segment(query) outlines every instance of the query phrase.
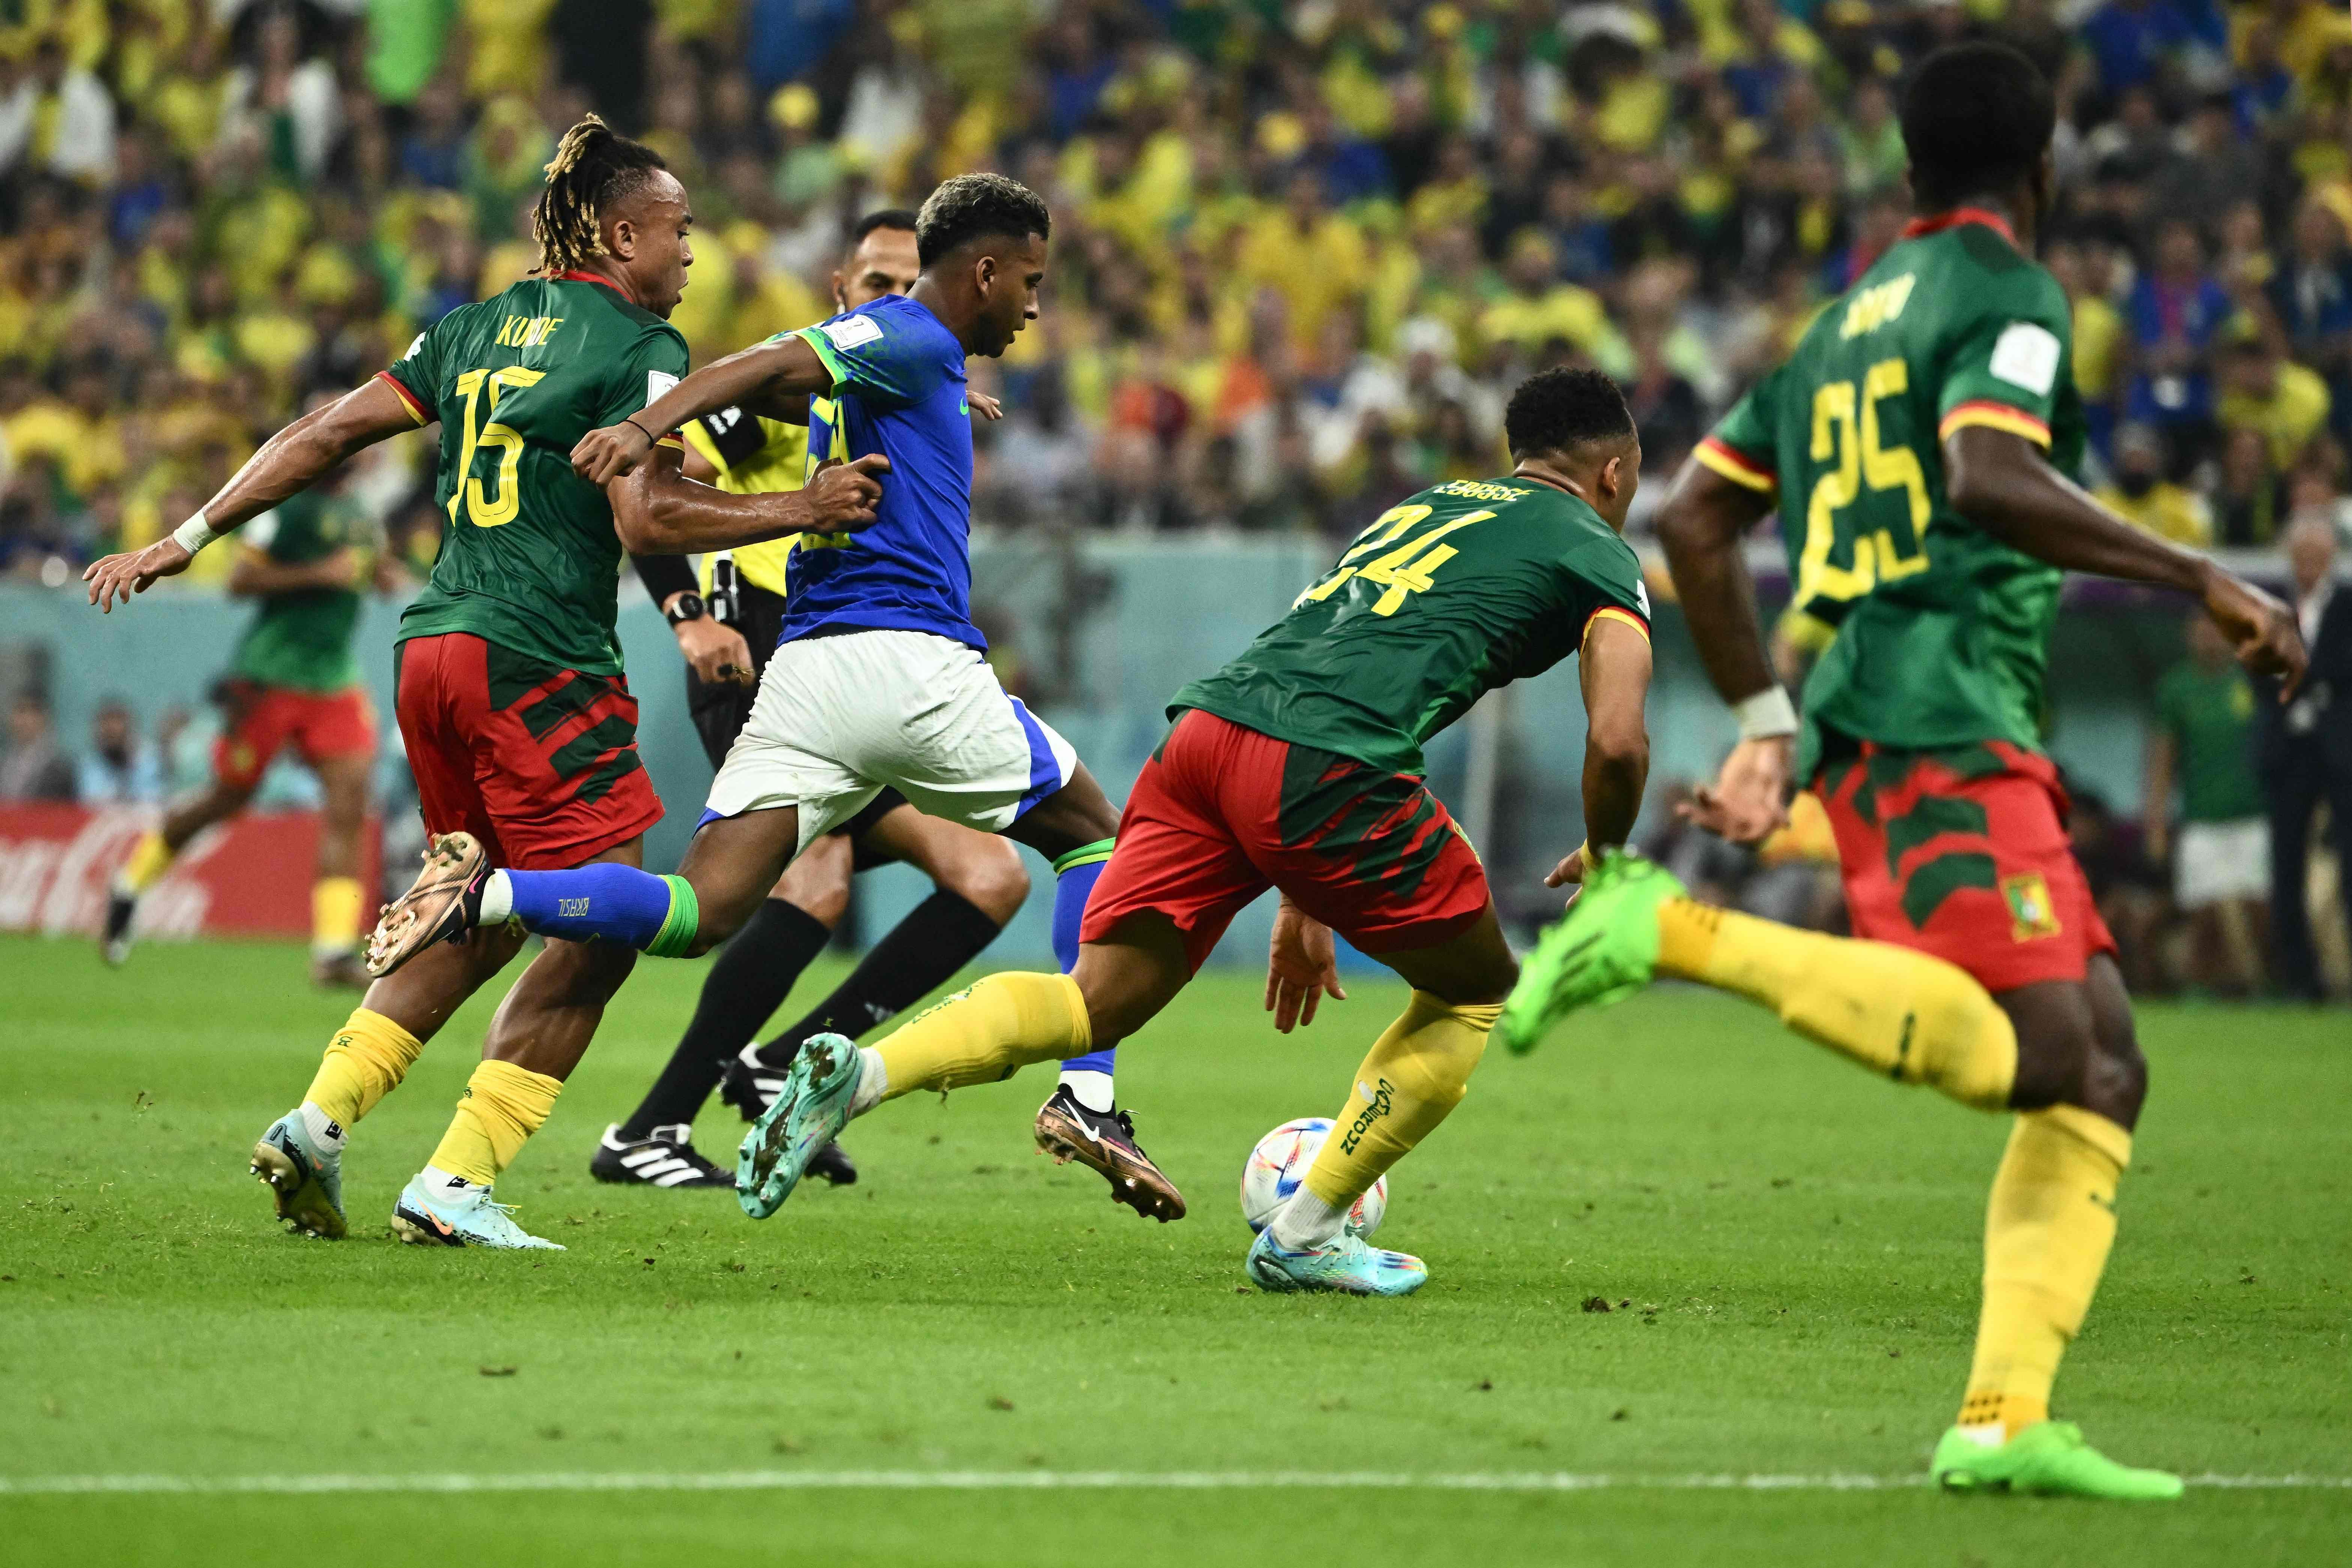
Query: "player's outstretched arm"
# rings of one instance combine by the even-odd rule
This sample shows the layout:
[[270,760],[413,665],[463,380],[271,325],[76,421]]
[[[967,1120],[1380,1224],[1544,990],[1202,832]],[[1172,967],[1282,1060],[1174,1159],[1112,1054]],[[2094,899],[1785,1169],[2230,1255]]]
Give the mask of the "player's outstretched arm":
[[646,462],[605,484],[620,542],[632,554],[678,554],[731,548],[797,533],[853,531],[873,522],[881,491],[878,476],[888,472],[889,460],[877,454],[822,468],[801,490],[736,495],[686,479],[676,447],[663,447]]
[[1545,880],[1553,888],[1580,880],[1591,857],[1622,847],[1630,838],[1640,807],[1650,760],[1644,705],[1653,666],[1649,638],[1632,626],[1612,617],[1600,617],[1590,625],[1579,659],[1588,726],[1582,784],[1586,842],[1560,862]]
[[1721,698],[1741,713],[1743,738],[1727,756],[1714,785],[1697,787],[1681,815],[1734,843],[1758,843],[1785,822],[1793,760],[1793,721],[1760,715],[1759,709],[1786,705],[1773,672],[1757,607],[1754,584],[1742,548],[1742,537],[1773,509],[1770,494],[1736,484],[1695,459],[1685,462],[1658,514],[1657,527],[1685,618],[1707,674]]
[[2179,590],[2198,597],[2249,671],[2281,678],[2290,694],[2301,679],[2308,659],[2296,620],[2288,607],[2267,593],[2229,573],[2208,557],[2139,530],[2102,505],[2046,462],[2040,448],[2021,436],[1981,425],[1958,428],[1944,444],[1948,493],[1952,504],[1969,521],[2011,547],[2053,566]]
[[[744,349],[692,373],[646,407],[619,424],[590,432],[574,447],[571,458],[576,473],[600,486],[630,472],[643,461],[661,433],[679,428],[690,420],[730,406],[804,424],[806,397],[829,393],[835,377],[807,342],[793,337]],[[796,419],[790,405],[800,405]]]
[[301,490],[368,446],[418,426],[410,405],[379,376],[341,398],[295,420],[273,436],[181,530],[138,551],[106,556],[85,570],[89,602],[109,614],[116,598],[126,604],[158,579],[184,572],[196,550]]

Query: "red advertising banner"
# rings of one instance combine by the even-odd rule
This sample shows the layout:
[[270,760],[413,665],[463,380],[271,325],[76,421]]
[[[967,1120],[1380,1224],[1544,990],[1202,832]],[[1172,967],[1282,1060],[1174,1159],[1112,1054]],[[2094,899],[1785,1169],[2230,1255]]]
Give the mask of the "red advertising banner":
[[[187,938],[198,935],[308,936],[311,920],[310,892],[321,821],[315,812],[246,815],[201,834],[141,903],[137,930],[143,938]],[[58,805],[0,804],[0,931],[94,935],[101,925],[109,879],[158,816],[153,806],[90,808]],[[373,817],[362,836],[362,886],[372,889],[381,885],[380,840]]]

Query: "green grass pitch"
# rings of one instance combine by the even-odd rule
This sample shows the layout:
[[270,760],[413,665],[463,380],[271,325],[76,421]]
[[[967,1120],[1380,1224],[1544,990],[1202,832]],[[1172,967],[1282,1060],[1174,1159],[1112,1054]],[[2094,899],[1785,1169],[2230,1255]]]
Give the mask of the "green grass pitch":
[[[397,1187],[429,1152],[476,1055],[489,1002],[470,1005],[357,1136],[346,1168],[355,1240],[333,1246],[279,1235],[244,1166],[252,1138],[299,1093],[344,1002],[309,992],[294,948],[152,944],[111,974],[80,944],[0,940],[0,1535],[13,1562],[245,1563],[273,1549],[344,1563],[711,1562],[727,1546],[792,1563],[1201,1563],[1263,1555],[1420,1563],[1827,1561],[1949,1564],[2344,1562],[2352,1489],[2201,1488],[2168,1509],[1947,1499],[1910,1485],[1957,1401],[1972,1326],[1981,1205],[2005,1123],[1870,1079],[1725,998],[1660,991],[1562,1031],[1532,1058],[1490,1058],[1459,1113],[1395,1178],[1385,1241],[1425,1256],[1433,1283],[1405,1302],[1271,1298],[1243,1288],[1235,1181],[1250,1142],[1286,1117],[1332,1111],[1366,1043],[1402,1005],[1401,986],[1364,977],[1304,1036],[1275,1037],[1246,973],[1211,973],[1126,1054],[1122,1092],[1194,1213],[1163,1228],[1112,1206],[1097,1178],[1034,1156],[1026,1127],[1049,1076],[895,1104],[851,1131],[863,1184],[805,1193],[766,1225],[747,1222],[724,1194],[607,1189],[586,1176],[588,1149],[667,1055],[703,966],[646,961],[502,1195],[571,1251],[543,1258],[399,1247],[383,1224]],[[2171,1005],[2140,1015],[2156,1079],[2114,1267],[2060,1385],[2061,1409],[2120,1458],[2233,1478],[2352,1478],[2352,1239],[2344,1015]],[[41,1477],[322,1477],[343,1488],[419,1475],[625,1477],[785,1472],[758,1489],[31,1495],[20,1484]],[[1021,1488],[1006,1479],[1106,1471],[1144,1476],[1267,1474],[1607,1478],[1592,1489]],[[1885,1480],[1876,1489],[1675,1489],[1676,1479],[1847,1476]],[[705,1149],[731,1150],[736,1130],[722,1109],[701,1123]],[[792,1477],[847,1471],[874,1484],[793,1490]],[[979,1471],[968,1490],[881,1485]]]

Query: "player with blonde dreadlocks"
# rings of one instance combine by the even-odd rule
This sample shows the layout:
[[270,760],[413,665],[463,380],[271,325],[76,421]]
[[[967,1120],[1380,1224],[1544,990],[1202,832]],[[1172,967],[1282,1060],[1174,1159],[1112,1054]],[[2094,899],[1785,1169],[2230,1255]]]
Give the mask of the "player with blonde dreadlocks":
[[[635,749],[636,713],[614,637],[617,573],[624,552],[675,553],[727,548],[796,532],[852,531],[871,521],[880,491],[867,463],[831,468],[799,491],[739,496],[686,480],[677,436],[648,429],[655,452],[628,475],[596,486],[573,474],[568,454],[591,428],[631,420],[685,374],[688,347],[668,321],[691,265],[688,196],[657,153],[588,116],[563,135],[533,221],[541,253],[535,276],[441,318],[370,383],[285,427],[177,532],[139,552],[108,557],[89,570],[90,601],[103,609],[184,568],[196,550],[300,490],[365,447],[421,425],[441,424],[436,495],[450,528],[428,585],[403,616],[396,655],[398,721],[433,842],[480,840],[504,863],[566,870],[595,860],[640,864],[643,833],[663,815]],[[553,1245],[526,1234],[491,1197],[493,1182],[544,1119],[635,955],[622,944],[552,941],[522,973],[492,1021],[482,1059],[439,1146],[394,1205],[392,1227],[409,1242],[536,1248]],[[524,937],[502,927],[473,931],[374,983],[333,1038],[303,1101],[263,1133],[251,1162],[290,1227],[317,1237],[345,1234],[339,1163],[351,1127],[396,1085],[438,1026],[517,954]]]

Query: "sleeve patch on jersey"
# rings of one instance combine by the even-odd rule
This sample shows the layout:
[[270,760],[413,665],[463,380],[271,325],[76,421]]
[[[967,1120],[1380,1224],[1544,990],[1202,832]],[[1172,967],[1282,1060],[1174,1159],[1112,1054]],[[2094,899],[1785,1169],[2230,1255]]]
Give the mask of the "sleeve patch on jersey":
[[2062,355],[2061,344],[2055,334],[2035,322],[2017,321],[2006,328],[1998,338],[1988,366],[1992,375],[2040,396],[2047,396],[2053,389]]
[[1645,642],[1650,640],[1650,631],[1645,620],[1621,607],[1604,605],[1589,616],[1580,640],[1589,638],[1594,626],[1604,619],[1616,621],[1630,626],[1641,635]]
[[1777,478],[1771,471],[1713,437],[1708,437],[1694,449],[1693,456],[1703,466],[1741,487],[1767,494],[1777,490]]
[[847,316],[821,324],[819,329],[837,349],[845,351],[879,340],[883,335],[883,330],[870,315],[858,314]]
[[648,370],[647,374],[647,388],[645,406],[649,406],[679,384],[679,377],[674,374],[656,370]]
[[420,331],[414,339],[401,358],[404,360],[415,358],[424,344],[425,334]]
[[1948,439],[1955,431],[1967,426],[1985,426],[2017,435],[2041,447],[2048,447],[2053,440],[2047,423],[2011,405],[1987,400],[1978,400],[1958,404],[1945,416],[1938,426],[1938,441]]

